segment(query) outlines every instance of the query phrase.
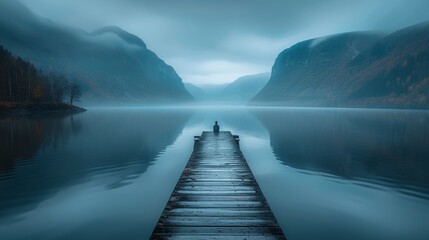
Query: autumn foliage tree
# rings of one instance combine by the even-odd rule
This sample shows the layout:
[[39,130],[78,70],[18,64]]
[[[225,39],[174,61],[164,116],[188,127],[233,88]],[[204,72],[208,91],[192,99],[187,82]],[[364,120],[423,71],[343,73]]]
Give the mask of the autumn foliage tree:
[[40,102],[41,99],[43,95],[42,88],[40,84],[38,84],[33,87],[33,95],[35,102]]
[[12,53],[0,46],[0,101],[7,102],[18,102],[22,103],[39,102],[64,102],[68,95],[71,104],[75,99],[79,99],[81,95],[81,91],[79,86],[75,84],[70,84],[68,80],[63,76],[51,73],[46,75],[37,70],[31,63],[13,55]]

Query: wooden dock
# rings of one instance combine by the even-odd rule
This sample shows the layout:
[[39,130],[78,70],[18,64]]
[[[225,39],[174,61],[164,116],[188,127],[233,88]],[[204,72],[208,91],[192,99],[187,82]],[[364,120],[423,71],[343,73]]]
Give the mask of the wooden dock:
[[211,132],[203,132],[201,137],[195,137],[195,143],[194,150],[152,234],[151,239],[278,239],[286,239],[276,220],[248,165],[240,150],[238,137],[228,132],[221,131],[218,135]]

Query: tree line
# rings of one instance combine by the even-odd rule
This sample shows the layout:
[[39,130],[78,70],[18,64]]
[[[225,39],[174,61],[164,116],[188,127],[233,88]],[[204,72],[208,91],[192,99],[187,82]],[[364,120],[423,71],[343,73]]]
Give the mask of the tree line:
[[78,84],[70,82],[63,76],[51,73],[47,74],[44,74],[37,70],[33,64],[13,55],[10,51],[0,46],[0,101],[9,102],[39,103],[42,102],[67,102],[71,104],[81,97],[81,89]]

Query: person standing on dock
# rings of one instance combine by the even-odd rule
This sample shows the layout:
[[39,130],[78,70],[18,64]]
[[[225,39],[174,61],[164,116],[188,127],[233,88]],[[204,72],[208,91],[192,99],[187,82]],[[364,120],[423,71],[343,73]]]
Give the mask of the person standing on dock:
[[220,126],[218,125],[218,121],[215,121],[215,125],[213,127],[213,132],[216,134],[218,134],[220,129]]

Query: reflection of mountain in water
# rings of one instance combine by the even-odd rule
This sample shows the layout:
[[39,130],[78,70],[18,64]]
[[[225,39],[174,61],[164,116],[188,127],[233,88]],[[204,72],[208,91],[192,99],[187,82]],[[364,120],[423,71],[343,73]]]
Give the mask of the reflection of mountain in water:
[[[99,111],[63,118],[15,119],[4,120],[0,122],[2,145],[14,147],[2,147],[0,153],[2,157],[0,179],[0,192],[5,193],[0,200],[0,215],[17,212],[26,211],[35,207],[41,202],[64,188],[93,180],[109,188],[117,188],[125,185],[145,171],[155,159],[158,154],[174,142],[181,132],[189,117],[189,113],[150,110],[146,111],[135,111],[118,110],[117,112],[107,111]],[[5,134],[10,134],[8,138],[3,138]],[[4,162],[4,156],[8,156]],[[28,163],[23,166],[22,162]]]
[[426,145],[429,141],[429,115],[424,113],[400,111],[399,112],[387,111],[341,110],[290,110],[282,111],[278,110],[272,114],[255,113],[269,131],[271,144],[275,155],[287,165],[296,168],[331,174],[344,178],[375,182],[381,182],[388,185],[393,184],[397,186],[403,185],[407,188],[419,187],[419,191],[429,192],[429,149]]

